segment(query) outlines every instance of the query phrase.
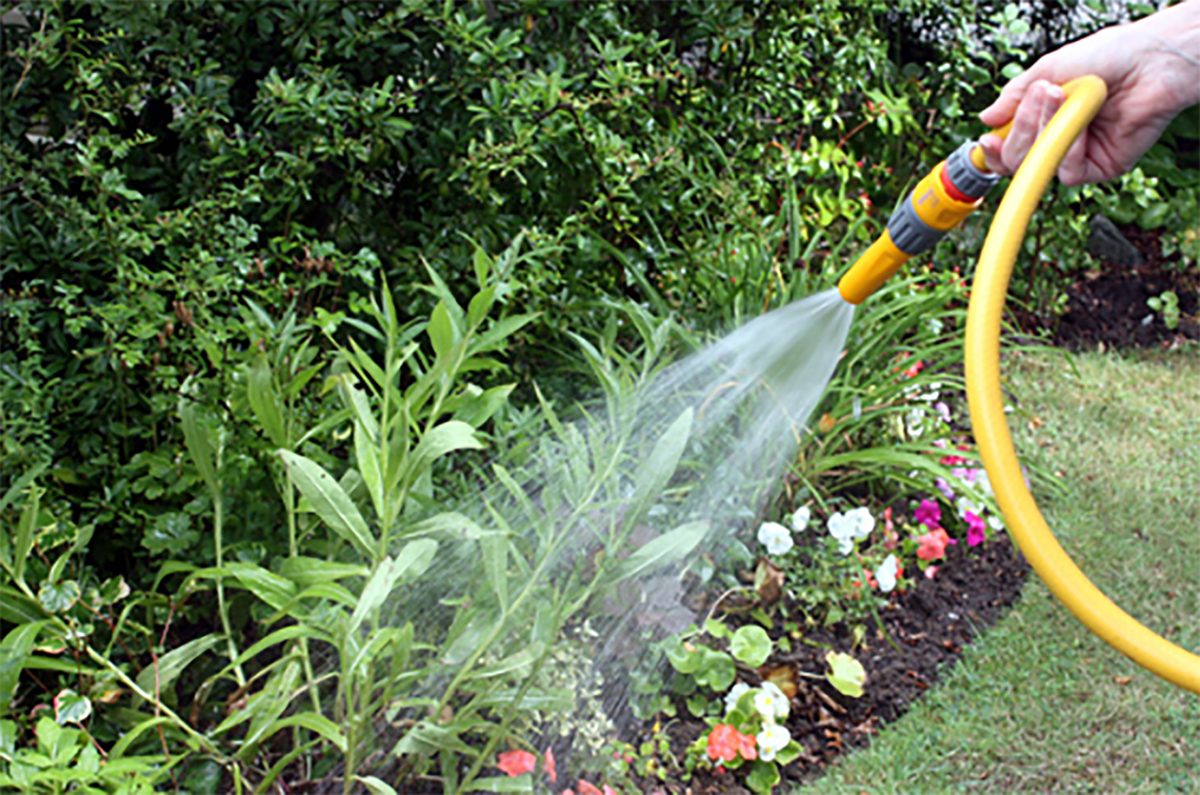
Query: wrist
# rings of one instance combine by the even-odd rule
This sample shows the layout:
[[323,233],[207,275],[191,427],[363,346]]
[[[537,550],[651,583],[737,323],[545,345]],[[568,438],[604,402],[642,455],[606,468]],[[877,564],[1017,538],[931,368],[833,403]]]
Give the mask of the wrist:
[[1145,37],[1145,55],[1160,79],[1172,106],[1163,109],[1173,115],[1200,101],[1200,0],[1188,0],[1133,23]]

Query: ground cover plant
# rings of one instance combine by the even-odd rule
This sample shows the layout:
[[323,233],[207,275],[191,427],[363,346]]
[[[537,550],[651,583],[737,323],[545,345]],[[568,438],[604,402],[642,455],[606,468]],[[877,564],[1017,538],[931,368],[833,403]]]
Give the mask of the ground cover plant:
[[[22,3],[0,19],[0,430],[0,786],[23,791],[265,791],[285,785],[332,791],[601,790],[724,775],[764,792],[801,753],[776,693],[755,673],[811,642],[819,653],[773,685],[848,700],[890,632],[889,613],[942,565],[995,553],[979,539],[1000,533],[964,427],[957,343],[979,221],[860,311],[825,397],[820,381],[776,399],[753,378],[744,404],[663,376],[671,363],[758,316],[824,289],[880,227],[910,178],[976,131],[969,114],[1036,31],[1010,8],[827,2],[805,9],[782,3],[353,3],[337,9],[302,2]],[[1077,192],[1047,211],[1033,254],[1063,262],[1095,207],[1155,226],[1155,202],[1187,203],[1188,193],[1146,171],[1128,203],[1112,194]],[[802,415],[763,426],[757,408],[781,404]],[[1163,237],[1186,264],[1190,237],[1173,227]],[[737,431],[762,426],[761,447],[741,446]],[[787,362],[785,338],[756,346]],[[674,746],[684,723],[706,731]],[[788,383],[777,367],[761,383]]]

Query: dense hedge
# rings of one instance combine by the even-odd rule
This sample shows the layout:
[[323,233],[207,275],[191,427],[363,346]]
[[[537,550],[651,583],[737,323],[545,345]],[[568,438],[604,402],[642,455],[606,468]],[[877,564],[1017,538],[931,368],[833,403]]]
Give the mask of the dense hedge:
[[[623,295],[706,322],[763,306],[776,269],[834,267],[872,233],[911,175],[976,128],[968,110],[991,94],[1001,64],[988,52],[1014,53],[1010,35],[1028,34],[997,6],[945,8],[934,2],[626,2],[330,3],[320,2],[24,3],[4,17],[0,157],[2,468],[6,480],[41,462],[50,465],[52,492],[78,521],[95,522],[113,541],[95,556],[120,561],[196,540],[187,522],[194,480],[179,464],[175,406],[182,386],[215,409],[229,399],[238,364],[257,348],[270,348],[288,309],[333,327],[385,278],[410,312],[431,306],[418,284],[426,262],[453,286],[467,279],[474,245],[507,255],[500,299],[509,309],[543,312],[511,350],[510,367],[523,378],[552,359],[565,330],[602,325],[601,296]],[[247,464],[245,496],[267,485]]]

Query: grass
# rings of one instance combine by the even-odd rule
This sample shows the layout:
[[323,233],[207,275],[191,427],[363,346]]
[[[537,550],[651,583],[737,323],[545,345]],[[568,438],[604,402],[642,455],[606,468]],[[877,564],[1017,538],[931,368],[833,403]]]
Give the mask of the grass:
[[[1148,674],[1083,629],[1034,576],[1011,612],[971,647],[942,683],[875,739],[870,748],[847,757],[803,793],[976,792],[1200,792],[1200,699]],[[1095,583],[1128,612],[1177,644],[1200,651],[1200,351],[1193,347],[1177,351],[1121,355],[1026,354],[1013,366],[1012,383],[1023,404],[1012,421],[1021,454],[1056,469],[1068,487],[1066,496],[1042,500],[1043,512],[1065,548]]]

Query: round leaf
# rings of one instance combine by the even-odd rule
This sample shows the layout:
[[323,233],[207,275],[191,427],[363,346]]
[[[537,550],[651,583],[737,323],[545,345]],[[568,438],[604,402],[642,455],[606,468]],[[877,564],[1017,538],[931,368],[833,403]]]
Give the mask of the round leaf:
[[772,651],[772,642],[768,634],[760,625],[748,625],[740,628],[734,633],[730,643],[730,651],[737,660],[756,668],[764,664]]
[[54,613],[62,612],[70,608],[80,596],[80,588],[77,582],[70,580],[58,583],[45,583],[39,588],[38,599],[42,606],[47,612]]
[[70,689],[64,689],[57,694],[53,700],[53,704],[56,722],[60,725],[65,725],[69,723],[82,724],[92,713],[92,705],[90,700]]

